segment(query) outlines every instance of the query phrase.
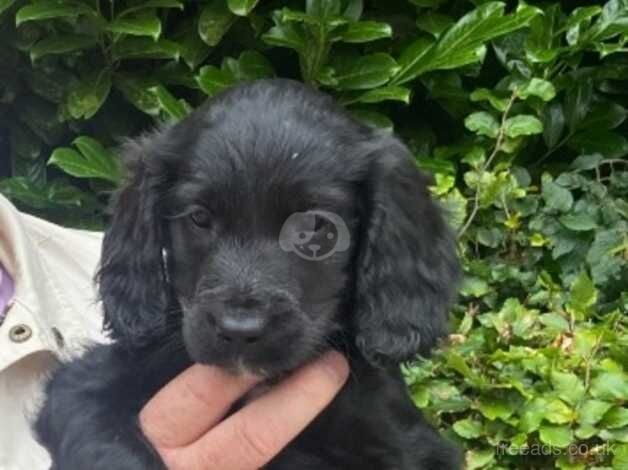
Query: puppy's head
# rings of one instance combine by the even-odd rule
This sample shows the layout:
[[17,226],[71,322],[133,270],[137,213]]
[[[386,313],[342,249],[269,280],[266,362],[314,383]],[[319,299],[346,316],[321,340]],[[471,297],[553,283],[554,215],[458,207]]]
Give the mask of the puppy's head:
[[127,144],[125,151],[130,170],[129,182],[116,194],[112,224],[105,236],[99,280],[106,325],[114,338],[132,347],[163,340],[178,331],[192,360],[270,376],[295,368],[329,347],[331,337],[348,337],[368,361],[375,363],[398,362],[427,351],[445,331],[446,315],[458,275],[455,250],[448,231],[405,147],[397,140],[356,123],[326,96],[294,82],[270,79],[237,87],[215,98],[181,122]]

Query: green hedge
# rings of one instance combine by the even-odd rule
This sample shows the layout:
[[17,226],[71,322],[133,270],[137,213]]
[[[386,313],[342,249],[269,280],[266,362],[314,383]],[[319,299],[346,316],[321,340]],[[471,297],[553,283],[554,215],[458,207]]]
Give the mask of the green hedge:
[[626,123],[628,95],[628,0],[504,4],[492,1],[430,0],[385,1],[337,0],[279,1],[235,0],[0,0],[0,138],[10,160],[11,177],[0,181],[0,190],[25,209],[74,226],[101,227],[103,206],[122,174],[112,148],[121,137],[135,134],[157,122],[179,120],[207,97],[239,81],[272,76],[299,78],[332,94],[362,121],[398,132],[412,148],[418,166],[435,174],[434,193],[449,210],[466,274],[459,301],[453,310],[450,343],[430,359],[405,367],[412,398],[440,428],[467,448],[468,468],[628,469],[628,336],[626,319],[628,274],[628,144]]

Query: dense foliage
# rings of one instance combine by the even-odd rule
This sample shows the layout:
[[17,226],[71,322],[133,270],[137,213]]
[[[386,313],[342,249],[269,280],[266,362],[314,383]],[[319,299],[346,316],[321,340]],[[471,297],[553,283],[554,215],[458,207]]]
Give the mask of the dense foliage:
[[434,193],[448,209],[466,271],[459,302],[453,310],[450,343],[431,358],[406,367],[409,386],[416,403],[453,438],[466,447],[468,468],[628,469],[628,293],[628,171],[626,126],[628,87],[628,0],[507,4],[481,0],[394,0],[383,2],[352,0],[266,1],[250,0],[0,0],[0,151],[11,177],[0,181],[0,190],[23,208],[75,226],[99,227],[108,193],[123,176],[112,148],[120,137],[133,135],[159,121],[179,120],[208,96],[236,82],[270,76],[298,78],[333,94],[361,120],[398,132],[410,146],[420,167],[435,174]]

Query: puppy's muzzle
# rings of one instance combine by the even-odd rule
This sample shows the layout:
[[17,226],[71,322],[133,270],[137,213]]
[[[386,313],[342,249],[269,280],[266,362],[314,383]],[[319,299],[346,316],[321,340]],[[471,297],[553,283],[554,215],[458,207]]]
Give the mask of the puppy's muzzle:
[[272,331],[276,331],[287,318],[293,315],[298,308],[296,300],[289,292],[278,289],[269,289],[253,291],[245,291],[233,289],[225,289],[219,291],[213,290],[205,292],[200,296],[202,309],[207,316],[207,320],[214,330],[217,339],[230,349],[240,349],[252,347],[258,343],[263,343],[265,339]]

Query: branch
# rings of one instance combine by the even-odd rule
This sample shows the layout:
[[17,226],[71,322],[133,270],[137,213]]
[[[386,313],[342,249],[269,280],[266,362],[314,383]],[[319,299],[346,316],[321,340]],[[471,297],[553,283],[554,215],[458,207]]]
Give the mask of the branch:
[[[479,173],[481,176],[487,170],[497,155],[505,137],[505,124],[508,117],[508,114],[517,97],[517,89],[515,88],[503,113],[495,145],[489,157],[483,165]],[[479,179],[474,198],[473,208],[470,215],[458,234],[458,239],[461,239],[464,234],[470,226],[478,212],[480,201],[480,182]]]

